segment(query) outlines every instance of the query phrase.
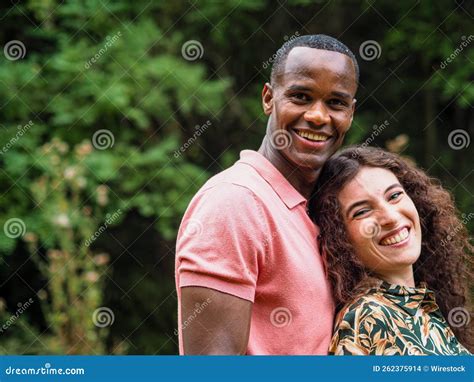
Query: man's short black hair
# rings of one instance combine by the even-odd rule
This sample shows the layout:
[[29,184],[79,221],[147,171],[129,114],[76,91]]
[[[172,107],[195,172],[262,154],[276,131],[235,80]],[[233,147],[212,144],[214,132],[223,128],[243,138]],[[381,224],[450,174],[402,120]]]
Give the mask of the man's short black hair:
[[352,61],[355,67],[356,81],[356,85],[359,81],[359,66],[356,57],[348,47],[338,40],[332,37],[321,34],[316,35],[304,35],[287,41],[277,52],[272,66],[271,77],[271,83],[274,84],[278,75],[283,71],[288,54],[294,47],[306,47],[336,52],[347,55]]

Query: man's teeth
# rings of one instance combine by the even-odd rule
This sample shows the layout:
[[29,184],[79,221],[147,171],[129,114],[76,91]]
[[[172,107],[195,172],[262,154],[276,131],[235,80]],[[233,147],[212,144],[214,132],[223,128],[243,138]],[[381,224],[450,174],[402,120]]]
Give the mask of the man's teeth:
[[408,237],[409,233],[408,229],[407,228],[403,228],[399,233],[395,235],[385,239],[381,242],[381,245],[392,245],[400,242],[404,240]]
[[311,133],[303,131],[296,131],[296,133],[300,136],[308,139],[312,141],[325,141],[329,138],[327,136],[316,134]]

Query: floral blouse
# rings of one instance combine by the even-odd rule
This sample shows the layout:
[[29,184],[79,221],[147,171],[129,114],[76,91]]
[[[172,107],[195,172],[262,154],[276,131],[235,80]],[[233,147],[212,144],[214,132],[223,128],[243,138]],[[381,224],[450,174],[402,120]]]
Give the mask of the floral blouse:
[[443,317],[435,300],[434,292],[428,289],[424,283],[415,288],[393,285],[381,280],[379,287],[372,288],[341,310],[336,318],[335,331],[330,344],[329,354],[338,355],[470,355],[469,351],[460,344],[449,326]]

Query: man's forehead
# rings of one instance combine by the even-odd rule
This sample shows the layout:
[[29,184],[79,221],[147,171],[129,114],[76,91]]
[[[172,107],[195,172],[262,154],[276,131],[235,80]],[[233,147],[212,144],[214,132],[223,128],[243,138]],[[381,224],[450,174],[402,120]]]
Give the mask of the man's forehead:
[[286,75],[290,74],[297,77],[302,77],[313,78],[315,73],[321,70],[332,72],[338,76],[354,78],[355,81],[355,70],[354,65],[350,57],[342,53],[325,50],[306,47],[295,47],[290,51],[286,60],[282,74]]

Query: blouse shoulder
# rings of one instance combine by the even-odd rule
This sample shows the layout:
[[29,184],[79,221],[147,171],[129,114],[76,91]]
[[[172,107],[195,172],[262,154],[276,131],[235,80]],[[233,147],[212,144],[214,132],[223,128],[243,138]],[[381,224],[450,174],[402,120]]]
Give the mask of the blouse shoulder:
[[396,353],[394,346],[395,340],[395,334],[391,328],[391,321],[394,311],[380,293],[369,293],[357,298],[342,309],[336,317],[335,330],[329,349],[330,354],[341,355],[351,355],[390,354],[392,351]]

